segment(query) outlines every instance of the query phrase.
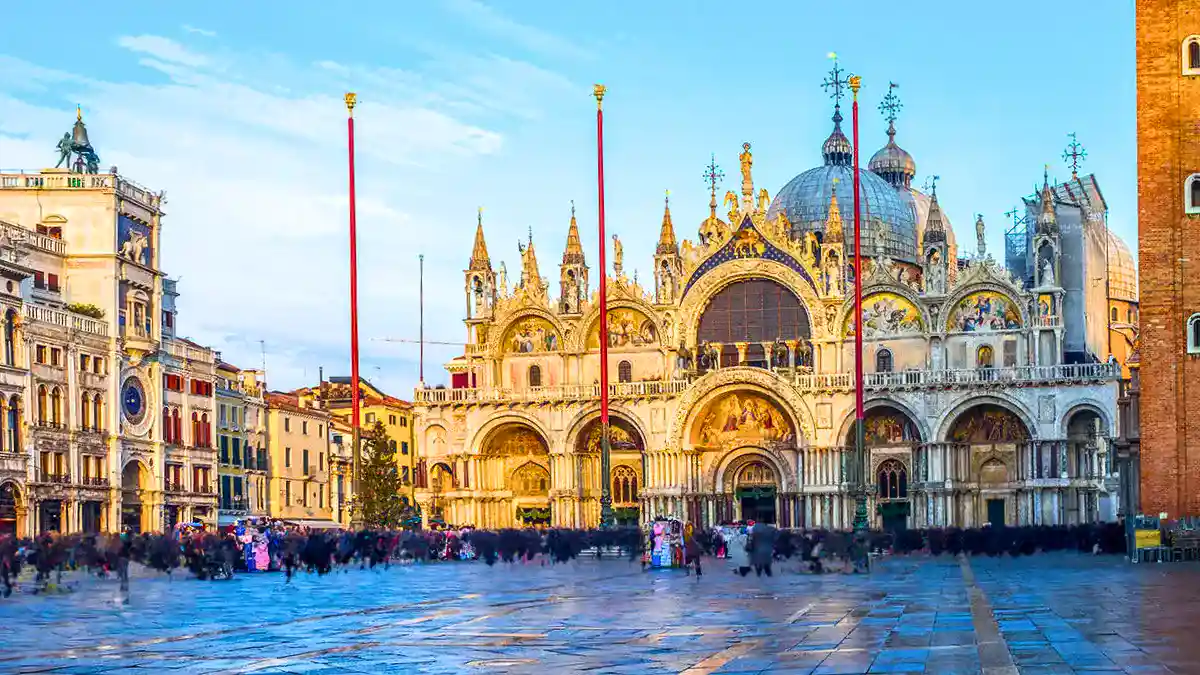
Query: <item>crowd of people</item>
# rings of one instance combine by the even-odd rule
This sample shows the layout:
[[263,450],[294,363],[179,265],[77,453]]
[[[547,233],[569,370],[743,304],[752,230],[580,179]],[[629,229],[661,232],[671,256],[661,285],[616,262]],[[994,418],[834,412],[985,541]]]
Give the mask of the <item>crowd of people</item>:
[[[583,530],[565,528],[482,530],[468,528],[436,530],[308,530],[288,527],[276,521],[255,521],[222,531],[183,527],[164,533],[141,533],[62,535],[48,533],[29,540],[0,535],[0,595],[9,596],[23,568],[34,569],[32,592],[43,592],[60,584],[63,571],[83,571],[104,576],[116,575],[127,591],[131,562],[169,575],[182,568],[197,579],[228,579],[241,572],[282,571],[288,580],[300,570],[324,575],[337,568],[386,566],[394,562],[480,560],[490,566],[500,562],[566,563],[587,553],[617,552],[632,561],[647,561],[648,531],[634,527]],[[769,525],[732,523],[713,528],[688,530],[682,553],[689,571],[701,572],[700,562],[706,555],[726,560],[736,574],[772,575],[772,562],[797,558],[807,570],[819,573],[834,565],[858,572],[867,553],[949,555],[1031,555],[1040,551],[1074,550],[1091,553],[1125,553],[1125,531],[1119,524],[914,530],[857,534],[843,531],[779,529]]]

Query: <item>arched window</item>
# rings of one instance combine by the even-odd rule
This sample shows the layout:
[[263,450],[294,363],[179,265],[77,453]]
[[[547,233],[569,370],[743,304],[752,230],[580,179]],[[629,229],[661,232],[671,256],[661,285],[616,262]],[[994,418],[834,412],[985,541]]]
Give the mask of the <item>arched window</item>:
[[[811,336],[809,312],[793,292],[779,283],[769,280],[749,280],[732,283],[711,297],[699,323],[697,338],[699,343],[719,343],[723,345],[720,355],[720,366],[740,365],[736,342],[759,343],[792,340],[808,341]],[[760,362],[766,361],[761,345],[753,356]],[[747,360],[752,357],[748,349]]]
[[198,413],[194,412],[192,414],[192,429],[191,438],[193,447],[200,447],[202,439],[201,438],[200,425]]
[[47,396],[47,391],[45,385],[39,385],[37,393],[37,401],[38,405],[37,410],[37,417],[39,424],[45,423],[49,418],[49,408]]
[[52,420],[54,425],[57,426],[61,425],[62,421],[62,398],[60,389],[56,387],[52,389],[50,396]]
[[888,373],[893,371],[894,366],[892,353],[889,349],[881,348],[876,352],[876,372],[883,373]]
[[1185,213],[1190,214],[1200,214],[1200,174],[1192,174],[1185,180],[1184,200],[1185,204]]
[[529,387],[533,388],[542,387],[541,369],[538,365],[530,365],[528,373],[528,383]]
[[624,383],[632,381],[632,367],[630,361],[621,361],[618,366],[618,381]]
[[85,392],[82,394],[80,402],[80,420],[79,429],[88,429],[90,425],[89,423],[91,415],[91,402],[89,394]]
[[1132,324],[1134,323],[1134,314],[1132,308],[1128,308],[1127,311],[1127,323]]
[[1187,349],[1188,353],[1200,353],[1200,313],[1192,315],[1188,320],[1187,331]]
[[902,499],[907,498],[907,471],[903,464],[894,459],[889,459],[880,465],[877,476],[878,497],[882,499]]
[[209,420],[207,413],[203,413],[201,416],[201,436],[203,440],[202,447],[212,447],[210,433],[211,435]]
[[98,431],[103,430],[105,426],[103,422],[103,400],[101,394],[96,394],[93,399],[92,403],[93,411],[93,428]]
[[[173,436],[177,444],[183,444],[183,439],[181,425],[181,421],[178,408],[172,408],[172,419],[174,431]],[[97,427],[99,427],[99,422],[97,419]]]
[[1118,311],[1116,307],[1112,307],[1110,311],[1110,320],[1114,323],[1118,321]]
[[1192,36],[1185,43],[1186,56],[1185,65],[1185,74],[1200,74],[1200,72],[1188,72],[1191,71],[1200,71],[1200,37]]
[[613,503],[631,505],[637,502],[638,479],[635,470],[628,466],[621,465],[613,468],[611,492]]
[[994,365],[994,349],[989,345],[983,345],[978,348],[977,353],[977,368],[992,368]]
[[15,366],[15,340],[16,312],[10,308],[6,313],[4,324],[4,357],[6,365]]
[[7,431],[9,436],[7,444],[9,452],[17,453],[21,451],[20,435],[21,403],[20,399],[15,394],[9,399],[7,413]]
[[173,427],[171,423],[170,408],[164,405],[163,412],[163,437],[165,442],[169,444],[174,442]]

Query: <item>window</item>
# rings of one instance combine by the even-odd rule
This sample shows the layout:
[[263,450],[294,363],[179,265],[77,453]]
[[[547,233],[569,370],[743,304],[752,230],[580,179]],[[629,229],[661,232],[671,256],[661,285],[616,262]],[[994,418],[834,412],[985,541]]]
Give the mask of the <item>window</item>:
[[105,362],[103,358],[99,357],[95,357],[93,360],[93,372],[96,374],[104,374],[105,370],[104,366]]
[[290,418],[289,418],[285,416],[283,419],[284,429],[285,432],[290,432]]
[[630,361],[621,361],[618,366],[618,382],[625,383],[632,381],[632,367]]
[[211,432],[210,421],[206,413],[201,414],[201,425],[202,447],[212,447],[211,440]]
[[219,435],[220,462],[224,464],[228,464],[230,460],[229,453],[229,437],[223,435]]
[[1134,314],[1132,308],[1128,308],[1126,313],[1127,317],[1127,323],[1132,324],[1134,323]]
[[389,424],[395,426],[397,423],[397,419],[395,415],[389,415]]
[[163,313],[163,324],[165,328],[169,329],[173,328],[173,313],[165,311]]
[[983,345],[977,349],[977,368],[992,368],[994,364],[994,349],[989,345]]
[[47,274],[47,284],[48,290],[55,292],[60,291],[59,278],[57,274]]
[[285,490],[284,501],[284,505],[289,505],[291,502],[291,485],[290,481],[285,481],[284,484]]
[[892,372],[894,367],[893,358],[891,351],[885,348],[880,348],[876,354],[876,372],[881,373],[888,373]]
[[1112,307],[1110,310],[1110,322],[1114,323],[1118,322],[1118,311],[1116,307]]
[[324,508],[324,489],[318,485],[318,508]]
[[81,397],[80,404],[80,429],[88,429],[90,425],[91,403],[89,394],[85,392]]
[[323,452],[318,452],[318,471],[324,471],[324,457]]
[[232,463],[235,465],[242,465],[241,447],[241,439],[236,437],[232,438]]
[[1200,75],[1200,35],[1193,35],[1185,39],[1183,45],[1183,69],[1182,71],[1184,75]]
[[284,463],[285,468],[291,468],[291,450],[288,446],[285,450],[285,465]]
[[318,428],[318,436],[319,438],[323,438],[323,425],[319,423]]
[[103,418],[103,402],[102,397],[98,392],[93,398],[93,415],[94,429],[98,431],[104,429]]
[[[174,442],[174,438],[173,434],[174,428],[172,424],[170,411],[169,407],[164,406],[162,414],[163,414],[163,436],[164,442],[170,444]],[[85,396],[83,406],[86,410],[89,404]],[[86,428],[86,421],[84,425]]]
[[633,504],[637,502],[637,487],[638,481],[636,473],[630,466],[616,466],[612,472],[612,499],[615,504]]
[[9,452],[17,453],[21,452],[20,422],[22,418],[22,406],[21,399],[14,394],[9,400],[8,404],[7,419],[7,432],[6,445]]
[[52,347],[50,350],[50,365],[55,366],[60,366],[62,362],[62,350],[57,347]]
[[90,356],[86,354],[80,354],[80,372],[89,372],[91,364],[90,361]]
[[37,289],[44,289],[46,285],[45,282],[45,275],[42,271],[36,270],[34,272],[34,287]]
[[907,473],[904,465],[894,459],[886,460],[880,467],[877,477],[878,496],[883,499],[902,499],[907,498]]
[[1014,339],[1006,339],[1003,344],[1003,364],[1005,368],[1017,367],[1017,341]]
[[62,422],[62,395],[59,388],[55,387],[51,392],[50,398],[51,402],[52,417],[54,426],[60,426]]
[[1192,315],[1189,319],[1187,325],[1187,352],[1193,354],[1200,354],[1200,313]]
[[528,376],[528,381],[529,387],[536,388],[542,386],[541,375],[541,368],[537,365],[533,365],[529,367]]
[[307,436],[308,432],[308,423],[305,419],[303,422],[302,420],[302,434]]
[[407,418],[402,416],[400,419],[400,426],[403,427],[407,427],[408,425],[408,420]]
[[409,447],[408,442],[404,441],[406,442],[401,442],[401,455],[409,455]]
[[172,408],[172,421],[174,429],[173,437],[176,444],[181,444],[183,441],[181,426],[181,420],[178,408]]
[[48,360],[47,355],[48,351],[46,346],[42,345],[37,345],[35,348],[35,362],[41,364],[46,364]]
[[309,475],[309,449],[302,449],[302,471],[305,476]]
[[37,418],[39,423],[45,423],[48,419],[48,395],[46,387],[43,385],[39,385],[37,392]]
[[[169,390],[179,392],[181,392],[183,387],[181,375],[171,374],[166,374],[164,377],[164,387]],[[96,362],[100,362],[98,358]]]
[[219,425],[222,427],[227,427],[227,410],[225,404],[219,404]]
[[6,365],[16,365],[15,358],[15,352],[16,338],[15,334],[16,322],[16,312],[10,308],[6,314],[4,325],[4,356]]
[[410,481],[409,468],[408,466],[402,466],[401,469],[401,483],[404,485],[408,485]]
[[392,453],[395,453],[397,448],[397,442],[394,440],[389,440],[389,448]]
[[1185,213],[1190,214],[1200,214],[1200,174],[1192,174],[1185,180],[1185,192],[1184,196],[1185,204]]
[[376,420],[376,416],[375,413],[366,413],[365,424],[374,424]]

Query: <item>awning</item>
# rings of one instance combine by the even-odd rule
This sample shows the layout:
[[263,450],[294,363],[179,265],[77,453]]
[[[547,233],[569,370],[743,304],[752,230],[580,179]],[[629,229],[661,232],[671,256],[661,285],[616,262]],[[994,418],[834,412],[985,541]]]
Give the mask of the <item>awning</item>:
[[341,529],[343,525],[329,520],[311,520],[297,519],[287,521],[288,523],[313,529]]

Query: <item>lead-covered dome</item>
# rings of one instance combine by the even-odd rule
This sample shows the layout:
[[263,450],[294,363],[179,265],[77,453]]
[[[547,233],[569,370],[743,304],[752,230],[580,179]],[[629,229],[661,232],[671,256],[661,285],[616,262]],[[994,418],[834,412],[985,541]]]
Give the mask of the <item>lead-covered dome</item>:
[[1134,302],[1139,302],[1138,281],[1136,264],[1130,251],[1125,242],[1108,229],[1108,246],[1107,244],[1109,294],[1111,298]]
[[[849,248],[854,236],[853,221],[853,172],[849,142],[840,129],[840,115],[834,115],[835,129],[823,145],[825,164],[801,173],[788,182],[774,197],[767,214],[769,220],[782,211],[792,225],[791,235],[800,238],[811,232],[823,235],[833,193],[836,188],[843,218],[845,239]],[[911,203],[901,199],[898,190],[881,177],[866,169],[860,172],[860,197],[862,201],[862,219],[865,224],[862,243],[864,252],[872,256],[878,255],[877,245],[879,229],[885,230],[884,254],[895,260],[913,263],[917,261],[917,233],[915,212]]]

